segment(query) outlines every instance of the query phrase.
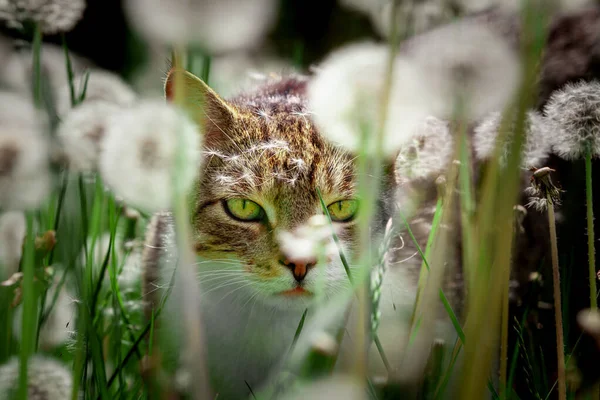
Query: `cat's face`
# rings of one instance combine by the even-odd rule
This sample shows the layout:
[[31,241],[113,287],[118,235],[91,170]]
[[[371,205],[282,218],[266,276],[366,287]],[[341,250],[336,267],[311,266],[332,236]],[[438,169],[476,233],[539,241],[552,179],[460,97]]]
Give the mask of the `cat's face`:
[[[197,116],[205,130],[203,175],[198,186],[194,222],[196,252],[200,256],[199,277],[205,293],[216,292],[222,300],[252,302],[256,300],[278,308],[307,307],[319,292],[331,295],[348,286],[349,281],[339,255],[339,248],[334,245],[330,234],[325,235],[322,257],[328,262],[316,265],[317,257],[306,249],[315,235],[307,232],[307,228],[323,211],[317,187],[329,211],[343,251],[350,259],[356,243],[356,215],[358,204],[355,183],[355,163],[352,155],[328,143],[320,136],[306,111],[303,96],[305,81],[294,79],[276,82],[249,96],[242,96],[226,102],[200,82],[188,76],[188,97],[195,98],[194,90],[203,90],[204,114]],[[332,229],[329,225],[321,229]]]

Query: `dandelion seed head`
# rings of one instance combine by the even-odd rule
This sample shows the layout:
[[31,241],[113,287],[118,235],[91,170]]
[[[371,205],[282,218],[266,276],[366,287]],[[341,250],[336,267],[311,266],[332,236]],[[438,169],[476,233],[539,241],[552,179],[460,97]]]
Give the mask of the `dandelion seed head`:
[[16,92],[4,91],[0,91],[0,125],[3,131],[9,127],[35,134],[41,134],[41,131],[47,127],[48,121],[46,115],[34,106],[32,99]]
[[[415,2],[401,2],[397,13],[396,24],[400,30],[399,35],[407,34],[410,27],[410,34],[420,34],[451,19],[453,15],[452,11],[442,2],[438,0],[422,0]],[[384,37],[389,37],[392,30],[391,25],[392,20],[391,15],[393,7],[393,1],[380,1],[378,5],[369,10],[370,19],[376,31]]]
[[585,309],[579,312],[577,316],[577,321],[583,330],[587,332],[591,335],[598,340],[600,340],[600,314],[597,310]]
[[504,40],[482,24],[472,20],[462,20],[433,30],[408,41],[403,52],[414,68],[420,71],[425,78],[421,82],[421,91],[429,93],[427,97],[436,100],[431,106],[433,110],[432,114],[438,118],[449,119],[454,115],[459,101],[465,118],[476,121],[489,113],[504,107],[514,94],[520,80],[520,68],[516,54]]
[[0,214],[0,280],[6,279],[18,271],[22,253],[23,240],[26,234],[26,223],[25,216],[22,212],[14,211],[10,211]]
[[[63,400],[71,397],[72,386],[72,372],[63,364],[57,360],[36,354],[29,358],[27,374],[28,376],[28,398],[32,400]],[[0,400],[7,400],[13,398],[12,396],[16,394],[19,384],[19,361],[18,357],[13,357],[5,364],[0,367]]]
[[[179,156],[186,160],[177,171],[177,180],[182,185],[181,190],[190,190],[200,167],[200,135],[199,128],[184,113],[173,106],[158,100],[146,100],[111,119],[102,146],[100,161],[100,170],[106,182],[116,194],[122,197],[127,204],[149,211],[170,208],[173,189],[173,172]],[[181,154],[177,153],[181,147]],[[182,142],[179,147],[180,138]]]
[[37,208],[49,193],[52,181],[49,166],[48,144],[46,140],[39,134],[21,130],[13,126],[7,126],[0,135],[0,207],[7,209],[15,209],[20,210]]
[[[525,127],[526,140],[522,150],[522,167],[527,168],[531,166],[540,167],[548,157],[551,149],[550,143],[548,139],[551,135],[550,130],[550,126],[542,115],[535,111],[529,111],[526,116]],[[480,160],[486,160],[493,157],[497,140],[499,136],[499,131],[502,115],[499,111],[488,114],[474,129],[473,144],[476,158]],[[511,139],[510,137],[503,142],[500,162],[502,166],[506,165]],[[511,127],[511,135],[514,130],[514,122]]]
[[568,84],[560,90],[554,92],[544,109],[545,114],[551,125],[549,139],[553,151],[562,158],[569,160],[574,160],[584,157],[588,146],[590,146],[592,156],[596,157],[600,156],[600,82],[594,81],[592,82],[581,82],[573,84]]
[[[383,104],[381,104],[389,46],[366,43],[360,43],[343,48],[329,56],[319,68],[316,75],[309,84],[307,91],[310,111],[323,136],[338,144],[356,152],[362,148],[362,134],[368,133],[366,144],[370,153],[375,152],[373,136],[377,133]],[[388,156],[395,155],[402,144],[409,139],[418,126],[429,113],[428,104],[433,100],[423,95],[420,85],[424,78],[416,68],[399,58],[395,64],[394,74],[395,78],[391,90],[383,142],[383,149]]]
[[[40,348],[48,351],[56,348],[72,339],[74,326],[76,318],[76,303],[67,291],[66,284],[61,288],[57,296],[56,303],[52,306],[53,299],[58,289],[57,281],[46,291],[45,313],[49,313],[47,318],[40,328],[39,335],[39,344]],[[15,312],[15,322],[13,325],[13,332],[16,338],[20,339],[22,334],[21,330],[22,324],[23,307],[18,307]]]
[[411,140],[403,145],[396,159],[396,167],[397,173],[401,182],[413,179],[424,179],[444,172],[451,160],[453,152],[453,139],[449,130],[449,124],[445,121],[440,120],[434,117],[426,117],[415,132]]
[[72,169],[82,172],[91,172],[97,169],[101,144],[105,134],[110,118],[120,112],[119,106],[113,104],[100,101],[94,101],[81,104],[67,113],[61,123],[57,131],[57,136],[60,140],[62,144],[62,149]]
[[[7,60],[5,66],[0,72],[0,81],[10,88],[16,90],[25,94],[30,95],[31,91],[33,68],[33,52],[29,49],[21,49],[23,50],[13,52]],[[58,90],[61,86],[68,85],[68,75],[65,66],[65,56],[62,47],[50,44],[43,44],[42,51],[41,67],[43,76],[48,82],[53,90]],[[91,62],[70,52],[70,58],[74,74],[79,74],[87,67],[91,66]]]
[[127,14],[136,29],[143,35],[151,41],[167,44],[190,43],[200,45],[210,53],[223,53],[255,47],[261,43],[263,38],[271,30],[277,15],[277,4],[275,0],[127,0],[124,5]]
[[24,22],[34,22],[40,25],[42,32],[46,34],[54,34],[71,31],[82,17],[86,6],[85,0],[11,0],[13,1],[0,2],[0,20],[4,20],[10,28],[23,29]]
[[[96,69],[89,72],[89,77],[87,81],[84,103],[95,102],[99,101],[112,104],[123,107],[131,106],[136,100],[137,96],[133,89],[118,76],[110,72]],[[70,85],[67,83],[57,90],[57,103],[56,107],[58,115],[63,116],[67,114],[71,109],[71,104]],[[76,94],[82,93],[84,86],[84,75],[75,76],[73,80]]]

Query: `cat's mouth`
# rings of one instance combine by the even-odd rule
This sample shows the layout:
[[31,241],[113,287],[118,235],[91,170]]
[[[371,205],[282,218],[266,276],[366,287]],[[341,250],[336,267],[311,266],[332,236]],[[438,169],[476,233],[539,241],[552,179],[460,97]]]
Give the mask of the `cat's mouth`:
[[309,291],[300,286],[297,286],[292,289],[280,292],[279,295],[288,296],[312,296],[312,293]]

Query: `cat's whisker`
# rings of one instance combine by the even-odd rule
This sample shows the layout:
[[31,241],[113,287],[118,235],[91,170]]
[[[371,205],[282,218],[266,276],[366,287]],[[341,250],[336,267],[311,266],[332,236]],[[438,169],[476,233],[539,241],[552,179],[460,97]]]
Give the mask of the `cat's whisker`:
[[241,289],[245,288],[253,284],[253,282],[249,282],[229,292],[225,295],[219,300],[218,299],[217,304],[224,300],[225,298]]
[[[203,295],[206,295],[216,290],[221,289],[225,287],[242,283],[246,280],[243,279],[240,279],[232,281],[228,281],[220,285],[213,287],[206,291],[202,292]],[[252,284],[252,282],[248,282],[247,285]]]

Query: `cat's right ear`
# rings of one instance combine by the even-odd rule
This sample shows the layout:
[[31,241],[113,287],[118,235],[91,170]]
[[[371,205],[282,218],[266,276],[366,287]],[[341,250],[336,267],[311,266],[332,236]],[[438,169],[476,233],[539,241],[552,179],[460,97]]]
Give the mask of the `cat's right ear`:
[[179,68],[172,68],[168,73],[165,82],[165,96],[168,101],[172,102],[176,102],[176,90],[182,90],[181,103],[195,121],[203,128],[204,132],[215,132],[215,127],[217,131],[225,131],[233,122],[237,114],[236,109],[225,101],[202,80],[186,70]]

